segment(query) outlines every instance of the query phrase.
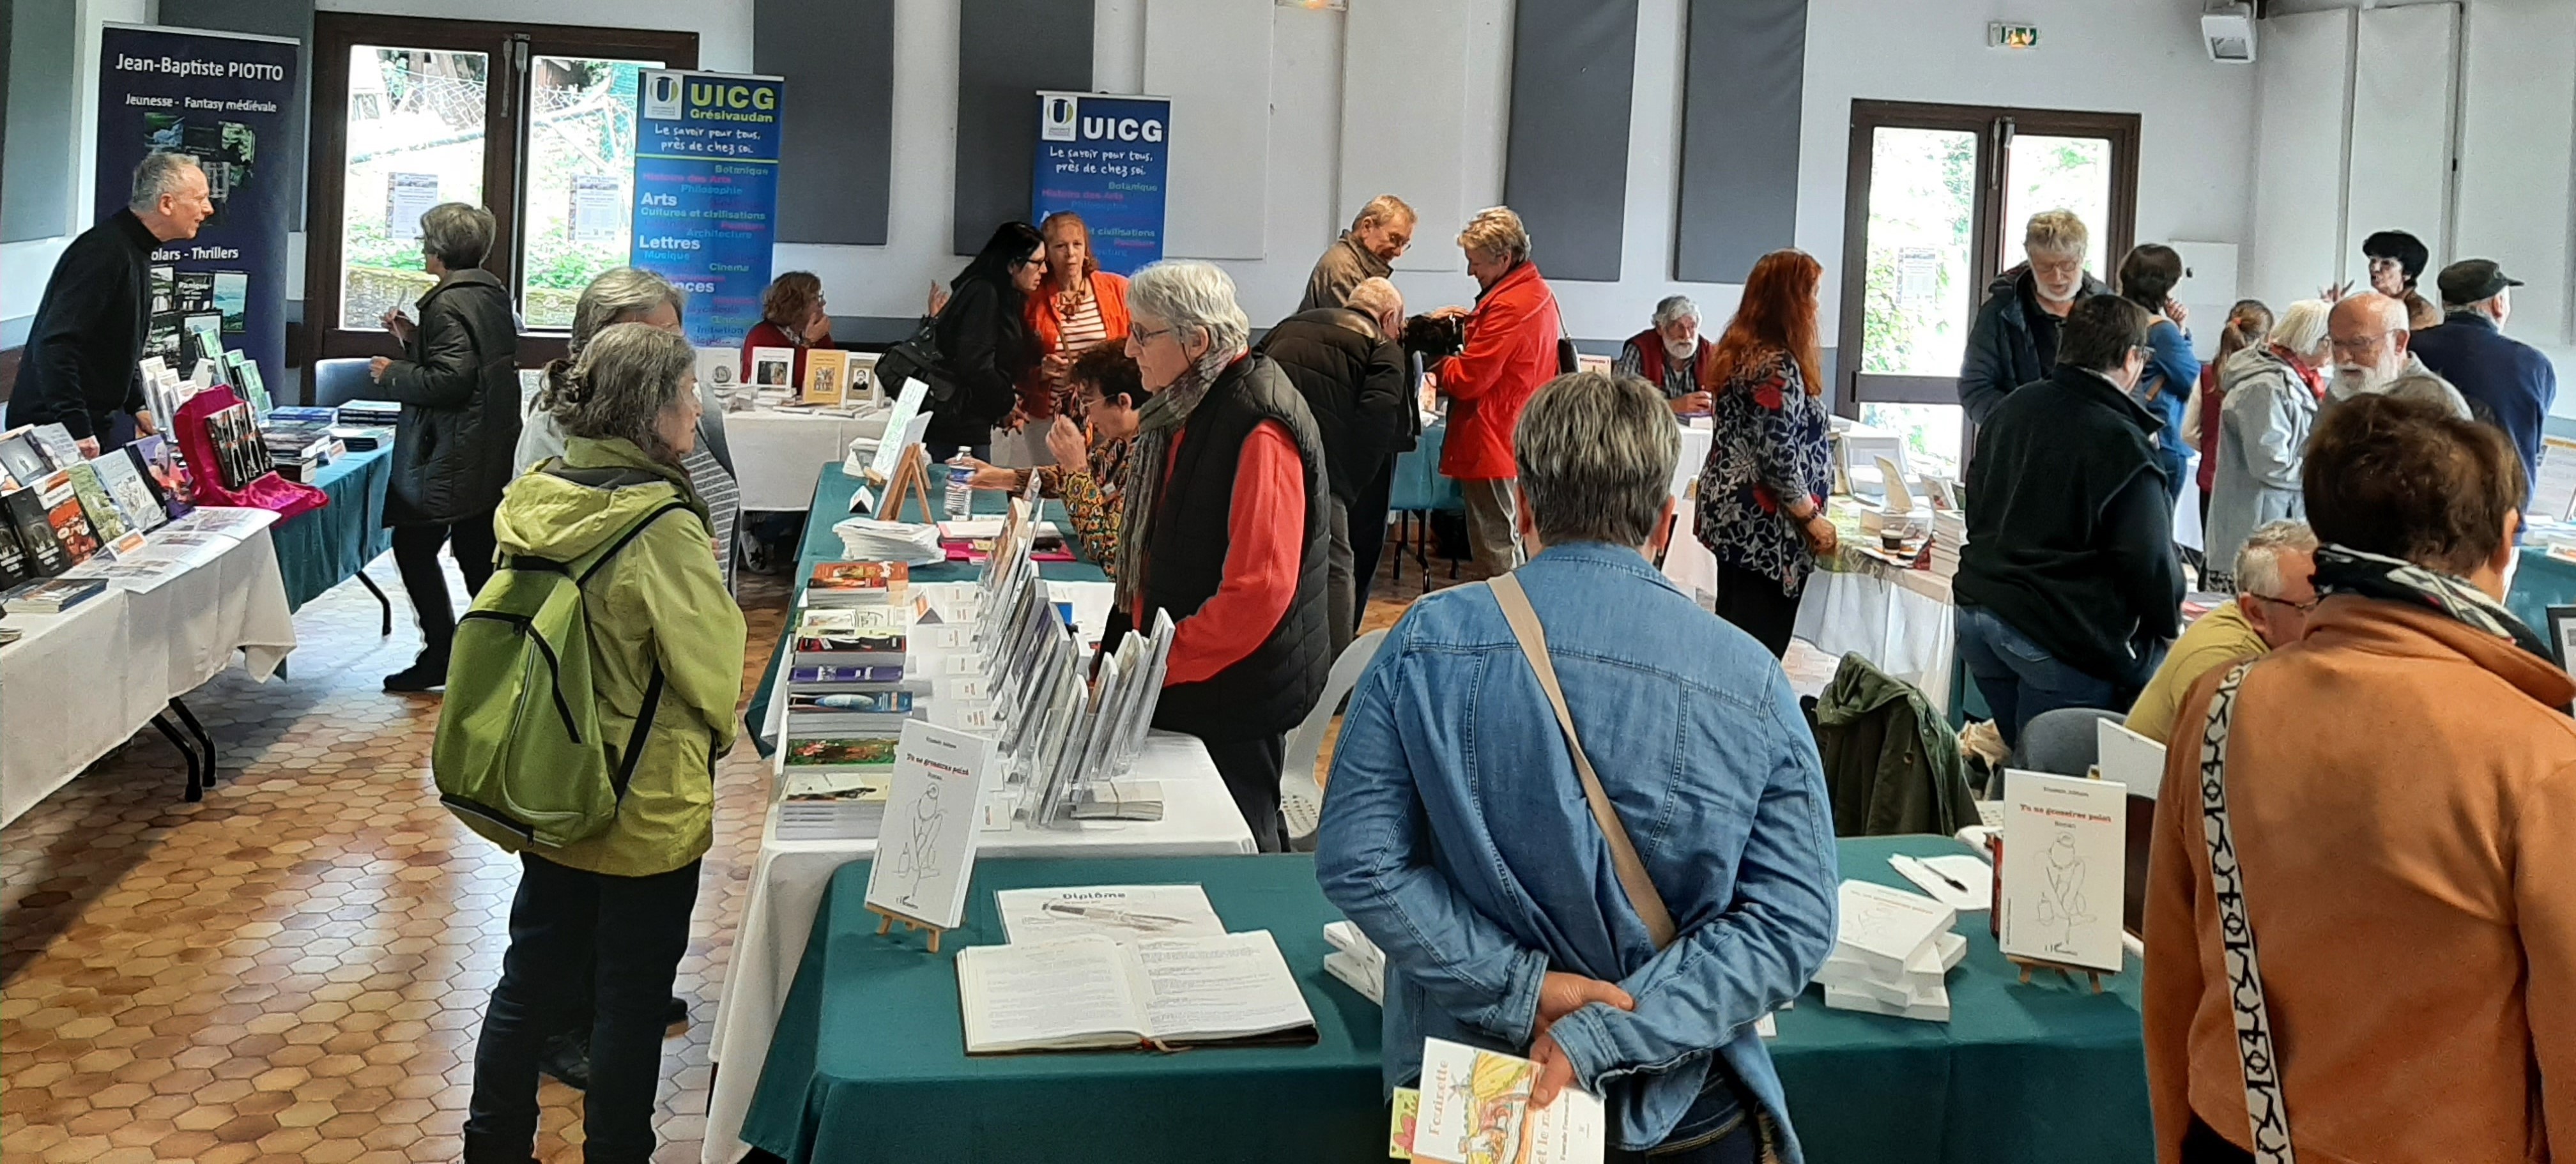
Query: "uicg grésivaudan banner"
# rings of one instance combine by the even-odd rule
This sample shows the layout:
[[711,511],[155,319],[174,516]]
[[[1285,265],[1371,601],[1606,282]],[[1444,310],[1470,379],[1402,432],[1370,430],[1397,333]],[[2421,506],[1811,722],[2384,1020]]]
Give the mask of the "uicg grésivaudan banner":
[[1162,258],[1169,149],[1170,100],[1166,98],[1039,91],[1037,96],[1039,125],[1034,161],[1032,223],[1041,222],[1049,214],[1068,210],[1084,218],[1101,269],[1124,275]]
[[102,221],[127,206],[135,167],[152,151],[193,155],[205,173],[214,210],[193,239],[163,242],[151,258],[152,313],[145,355],[161,355],[184,377],[200,353],[183,347],[190,330],[219,334],[222,349],[239,351],[258,363],[263,384],[284,384],[285,284],[289,219],[303,159],[283,154],[296,75],[298,45],[293,40],[187,29],[111,24],[102,27],[95,168],[95,214]]
[[687,338],[698,347],[740,347],[749,329],[760,321],[762,296],[771,277],[781,133],[782,78],[650,69],[640,79],[630,262],[667,278],[689,295],[684,320]]

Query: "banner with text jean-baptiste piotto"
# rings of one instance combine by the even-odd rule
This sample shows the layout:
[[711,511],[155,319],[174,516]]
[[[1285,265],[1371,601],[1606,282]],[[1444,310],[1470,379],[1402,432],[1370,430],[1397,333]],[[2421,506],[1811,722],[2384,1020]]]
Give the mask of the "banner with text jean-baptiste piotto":
[[699,347],[738,347],[761,316],[761,301],[772,271],[784,82],[778,78],[703,72],[653,70],[642,73],[636,144],[631,263],[666,277],[688,294],[685,319],[687,339]]
[[220,351],[239,351],[258,364],[263,384],[284,384],[285,294],[289,220],[304,158],[281,155],[297,74],[296,41],[176,28],[110,24],[101,29],[94,214],[103,221],[128,205],[134,170],[149,152],[191,154],[205,173],[214,211],[192,239],[163,242],[150,257],[151,313],[145,355],[160,355],[183,377],[190,374],[204,344],[186,337],[214,335],[219,381],[229,383]]
[[1162,258],[1169,149],[1170,99],[1163,98],[1038,91],[1039,128],[1033,179],[1033,224],[1061,210],[1082,216],[1101,269],[1125,275]]

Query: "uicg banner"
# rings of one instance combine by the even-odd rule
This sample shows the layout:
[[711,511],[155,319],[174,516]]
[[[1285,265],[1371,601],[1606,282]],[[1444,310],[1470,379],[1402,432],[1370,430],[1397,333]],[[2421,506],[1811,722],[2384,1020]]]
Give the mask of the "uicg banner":
[[1126,275],[1162,257],[1169,146],[1170,99],[1040,91],[1037,95],[1039,124],[1033,180],[1033,223],[1061,210],[1077,213],[1085,220],[1101,269]]
[[102,29],[97,118],[95,213],[102,220],[127,206],[134,169],[150,151],[191,154],[205,173],[214,212],[193,239],[164,242],[151,257],[152,315],[146,354],[162,356],[184,377],[200,353],[188,348],[184,336],[217,334],[221,347],[257,361],[264,384],[284,383],[285,290],[289,217],[303,159],[282,154],[296,73],[296,41],[198,30],[110,24]]
[[685,318],[687,338],[698,347],[738,347],[761,316],[761,300],[772,270],[784,82],[778,78],[656,69],[642,73],[636,143],[631,263],[664,276],[689,294]]

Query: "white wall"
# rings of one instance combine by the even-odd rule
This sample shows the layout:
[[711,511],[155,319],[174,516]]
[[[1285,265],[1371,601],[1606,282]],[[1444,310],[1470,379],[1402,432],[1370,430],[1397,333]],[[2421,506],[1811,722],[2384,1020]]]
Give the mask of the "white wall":
[[[92,222],[95,197],[94,157],[97,120],[95,103],[101,27],[107,23],[150,23],[158,6],[151,0],[77,0],[79,41],[74,94],[65,96],[76,104],[73,202],[69,220],[78,231]],[[18,342],[40,301],[54,264],[72,237],[68,235],[0,244],[0,336]]]
[[[2209,62],[2199,39],[2196,1],[2170,0],[1810,0],[1798,244],[1824,263],[1826,336],[1836,335],[1850,104],[1854,98],[1984,104],[2141,114],[2141,148],[2136,240],[2244,243],[2251,162],[2252,69]],[[2038,25],[2041,45],[2028,53],[1986,48],[1982,42],[1990,19]]]

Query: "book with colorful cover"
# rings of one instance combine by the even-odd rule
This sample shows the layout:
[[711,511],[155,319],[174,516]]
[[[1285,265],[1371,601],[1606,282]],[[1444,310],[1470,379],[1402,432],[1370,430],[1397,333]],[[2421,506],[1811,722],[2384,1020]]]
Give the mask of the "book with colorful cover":
[[864,661],[860,657],[886,656],[898,661],[906,650],[905,628],[899,614],[890,608],[828,608],[806,610],[798,626],[794,649],[799,661],[834,662]]
[[89,462],[129,530],[148,531],[156,529],[168,521],[168,514],[143,473],[138,458],[122,449],[105,454]]
[[39,491],[49,533],[71,564],[78,565],[100,550],[100,543],[95,530],[86,519],[81,499],[66,472],[56,472]]
[[8,522],[28,560],[31,576],[49,577],[60,573],[73,565],[51,533],[46,509],[37,490],[29,486],[0,497],[0,507],[5,507]]
[[818,563],[809,579],[806,592],[808,606],[848,605],[855,601],[897,600],[908,589],[909,565],[903,562],[860,561]]
[[96,536],[103,542],[113,542],[123,537],[128,527],[96,468],[87,461],[67,467],[64,471]]
[[905,678],[905,668],[900,665],[814,665],[789,667],[788,682],[792,685],[829,687],[900,683]]
[[891,767],[895,762],[899,741],[895,736],[878,737],[827,737],[787,740],[784,764],[789,768],[834,766],[861,767]]

